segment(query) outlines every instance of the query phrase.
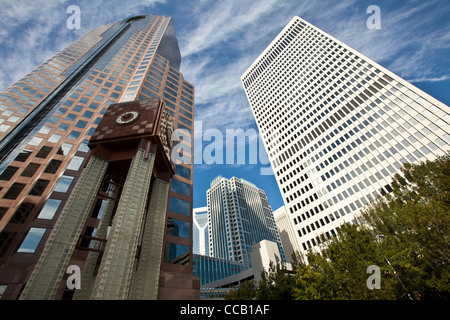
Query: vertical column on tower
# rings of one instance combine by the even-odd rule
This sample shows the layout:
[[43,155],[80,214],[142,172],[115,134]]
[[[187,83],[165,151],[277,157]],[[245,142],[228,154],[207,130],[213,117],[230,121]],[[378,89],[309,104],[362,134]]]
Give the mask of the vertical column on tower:
[[130,291],[130,299],[141,300],[153,300],[157,299],[160,270],[161,260],[161,253],[163,250],[163,242],[165,226],[167,203],[169,188],[169,183],[160,179],[156,179],[153,183],[151,191],[150,201],[144,228],[142,239],[141,252],[137,269],[134,275]]
[[85,223],[108,166],[108,162],[95,156],[92,156],[78,182],[69,198],[65,207],[52,232],[49,237],[42,254],[35,267],[20,297],[21,300],[29,299],[34,300],[43,300],[54,299],[62,278],[67,269],[69,262]]
[[[75,291],[74,300],[89,300],[91,296],[96,277],[95,270],[98,264],[98,260],[101,256],[101,252],[94,251],[90,251],[87,258],[83,271],[81,278],[81,288]],[[116,206],[116,200],[112,199],[108,199],[98,228],[96,233],[96,237],[102,239],[107,239],[108,227]],[[100,250],[104,244],[104,243],[97,241],[93,241],[91,248],[95,250]],[[110,197],[115,198],[119,192],[119,186],[114,186]]]
[[91,299],[112,300],[122,300],[128,298],[131,281],[135,264],[137,250],[147,198],[149,190],[155,158],[154,154],[150,153],[147,160],[144,157],[144,150],[139,148],[132,160],[126,179],[107,242],[94,287]]

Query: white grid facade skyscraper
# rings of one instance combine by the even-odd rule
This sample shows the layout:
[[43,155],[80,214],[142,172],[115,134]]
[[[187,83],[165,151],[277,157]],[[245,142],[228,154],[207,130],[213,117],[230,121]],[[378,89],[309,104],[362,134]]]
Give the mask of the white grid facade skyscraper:
[[406,162],[416,163],[420,161],[433,160],[450,149],[450,117],[448,107],[378,64],[300,18],[295,16],[290,22],[241,77],[244,88],[268,154],[276,179],[301,250],[320,249],[321,244],[337,233],[339,226],[346,222],[354,222],[363,207],[378,196],[391,191],[391,177]]
[[220,176],[211,181],[211,188],[207,190],[207,201],[208,211],[210,256],[235,261],[241,262],[245,268],[251,267],[251,263],[250,254],[253,246],[263,240],[269,240],[277,243],[282,259],[286,261],[281,241],[274,219],[272,210],[268,202],[265,192],[246,180],[233,177],[230,180]]

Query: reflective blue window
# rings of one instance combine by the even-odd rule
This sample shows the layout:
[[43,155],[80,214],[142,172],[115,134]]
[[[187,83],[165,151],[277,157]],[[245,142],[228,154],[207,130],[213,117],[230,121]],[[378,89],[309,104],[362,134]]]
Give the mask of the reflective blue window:
[[61,202],[61,200],[53,199],[48,199],[45,205],[41,211],[38,217],[40,219],[47,219],[51,220],[56,212]]
[[93,112],[89,111],[85,111],[83,115],[81,116],[87,118],[91,118],[93,116]]
[[70,139],[76,140],[80,136],[80,132],[75,131],[71,131],[67,138]]
[[31,228],[28,233],[17,252],[26,253],[34,253],[42,238],[46,230],[47,229],[41,228]]
[[189,247],[183,245],[171,243],[166,243],[164,262],[168,263],[184,265],[189,265]]
[[189,196],[190,196],[191,192],[191,186],[188,184],[175,179],[172,179],[171,184],[171,190],[184,195]]
[[63,175],[58,183],[55,188],[54,191],[61,192],[67,192],[74,178],[75,177],[67,176]]
[[172,218],[168,218],[168,223],[166,233],[171,235],[188,239],[190,238],[190,226],[189,222],[187,222]]
[[171,197],[170,196],[169,205],[169,210],[174,212],[189,216],[190,214],[190,202],[185,201],[177,198]]
[[63,123],[61,123],[59,127],[56,129],[61,131],[65,131],[69,128],[69,124]]
[[191,174],[191,170],[188,168],[184,167],[180,165],[177,165],[175,169],[175,174],[176,174],[184,178],[189,179],[190,179]]
[[76,124],[75,126],[79,128],[85,128],[85,127],[87,124],[87,122],[82,120],[79,120]]

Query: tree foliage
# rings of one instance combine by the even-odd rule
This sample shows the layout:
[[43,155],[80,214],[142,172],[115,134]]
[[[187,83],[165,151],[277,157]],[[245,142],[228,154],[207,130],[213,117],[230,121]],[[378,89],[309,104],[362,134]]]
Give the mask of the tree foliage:
[[[338,236],[331,239],[321,253],[309,251],[305,258],[298,254],[294,256],[293,271],[288,271],[284,265],[272,266],[262,274],[262,280],[257,283],[253,282],[240,287],[248,294],[239,296],[245,299],[363,299],[450,299],[450,157],[449,153],[433,161],[428,161],[417,164],[405,164],[399,173],[393,176],[391,186],[393,191],[380,197],[369,205],[360,213],[365,223],[361,225],[342,224]],[[379,289],[370,289],[367,284],[369,266],[377,266],[380,271],[381,284]],[[227,298],[236,297],[241,288]]]
[[362,212],[362,216],[375,233],[382,238],[380,245],[395,267],[406,288],[416,297],[429,298],[450,298],[450,157],[449,153],[433,161],[429,161],[418,164],[405,164],[401,171],[402,174],[395,174],[392,183],[393,192],[377,199]]

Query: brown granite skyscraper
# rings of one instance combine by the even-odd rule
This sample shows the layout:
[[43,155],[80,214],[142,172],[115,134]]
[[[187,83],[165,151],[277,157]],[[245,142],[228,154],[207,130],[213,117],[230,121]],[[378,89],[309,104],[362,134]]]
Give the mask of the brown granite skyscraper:
[[[103,118],[116,106],[153,101],[164,105],[172,129],[193,133],[194,89],[179,72],[180,54],[171,17],[143,15],[101,27],[85,35],[0,94],[0,160],[0,299],[36,298],[55,299],[89,298],[112,299],[194,299],[199,297],[198,280],[192,276],[192,151],[192,139],[180,138],[184,144],[182,158],[191,160],[171,166],[173,172],[161,175],[156,168],[161,168],[160,157],[153,159],[146,152],[147,162],[132,162],[147,147],[136,145],[133,153],[119,144],[112,160],[96,155],[95,133]],[[113,238],[114,221],[118,221],[120,205],[124,193],[138,198],[145,211],[139,210],[133,235],[138,237],[129,243],[130,259],[137,271],[127,278],[129,291],[114,295],[101,295],[94,283],[112,284],[101,262],[117,259],[108,248],[121,241]],[[56,276],[57,287],[45,295],[29,296],[28,281],[40,270],[35,270],[42,253],[50,250],[56,236],[60,219],[71,206],[85,212],[86,216],[79,226],[70,237],[71,254],[59,268],[64,272]],[[159,233],[161,248],[158,254],[145,246],[147,234],[143,230],[153,228],[159,224],[162,228]],[[66,288],[67,266],[78,266],[82,269],[81,289]],[[126,192],[128,177],[135,169],[147,190]],[[70,195],[83,189],[89,200],[73,204]],[[158,263],[158,280],[152,279],[147,269],[138,266]],[[136,127],[136,135],[148,125],[142,116],[128,128]],[[143,292],[142,286],[149,286],[150,281],[154,285],[153,295],[139,296],[132,292]],[[150,214],[153,204],[161,211],[163,206],[165,214],[155,217]],[[166,202],[151,201],[164,195]],[[88,297],[84,290],[87,286],[93,286]],[[132,114],[123,117],[125,123]],[[88,185],[95,180],[100,184]],[[63,232],[61,238],[69,236]],[[50,269],[57,269],[50,263]]]

